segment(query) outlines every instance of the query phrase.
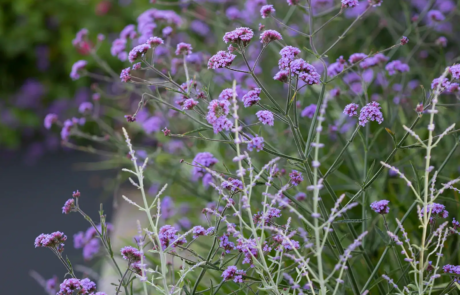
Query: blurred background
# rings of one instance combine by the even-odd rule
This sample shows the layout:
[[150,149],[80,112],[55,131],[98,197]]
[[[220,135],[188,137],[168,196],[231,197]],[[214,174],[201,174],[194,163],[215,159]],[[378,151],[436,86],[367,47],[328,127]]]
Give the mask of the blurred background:
[[[76,32],[83,28],[104,33],[109,37],[117,34],[126,24],[135,20],[138,12],[125,9],[131,0],[89,0],[77,1],[65,0],[45,1],[24,0],[10,1],[0,1],[0,183],[1,190],[0,229],[11,242],[2,241],[3,253],[0,257],[0,263],[8,269],[0,278],[3,294],[47,294],[29,274],[33,269],[47,279],[65,272],[62,265],[47,249],[33,249],[33,238],[42,232],[65,231],[70,238],[65,252],[74,264],[83,264],[82,250],[72,247],[72,235],[87,228],[80,215],[62,215],[61,205],[78,189],[85,195],[85,207],[88,215],[98,221],[98,206],[102,202],[109,221],[112,215],[112,197],[104,188],[115,174],[110,172],[90,171],[84,168],[84,163],[97,161],[98,157],[61,147],[59,132],[50,132],[43,127],[43,120],[46,114],[55,113],[64,116],[72,114],[81,102],[89,100],[91,93],[87,81],[72,81],[69,76],[72,64],[77,60],[85,58],[88,52],[74,49],[72,42]],[[99,54],[120,68],[121,62],[110,57],[110,44],[106,43],[100,49]],[[138,1],[138,9],[147,9],[148,1]]]

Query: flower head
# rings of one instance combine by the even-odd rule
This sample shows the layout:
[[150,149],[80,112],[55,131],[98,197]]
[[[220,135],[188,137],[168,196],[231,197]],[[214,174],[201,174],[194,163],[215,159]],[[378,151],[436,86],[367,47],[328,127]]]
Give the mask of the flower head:
[[459,80],[460,80],[460,64],[457,64],[449,67],[449,71],[452,75],[453,78]]
[[390,209],[388,205],[390,201],[386,200],[380,200],[374,202],[370,205],[371,209],[380,214],[388,214]]
[[314,115],[316,111],[317,107],[316,104],[310,104],[309,106],[305,107],[305,108],[301,113],[301,117],[307,117],[311,119]]
[[177,55],[190,55],[192,52],[192,48],[191,44],[186,43],[182,42],[178,44],[177,45],[175,53]]
[[341,0],[342,6],[342,7],[347,8],[352,8],[358,6],[359,3],[358,0]]
[[158,46],[164,44],[164,42],[162,38],[156,37],[149,37],[151,38],[147,39],[146,44],[148,44],[152,49],[157,47]]
[[254,36],[254,32],[249,28],[245,27],[241,27],[229,32],[225,33],[223,39],[225,43],[235,43],[243,46],[247,46],[253,37]]
[[278,63],[280,70],[289,70],[290,63],[295,60],[296,56],[302,52],[298,48],[291,46],[286,46],[281,49],[279,53],[280,53],[281,57]]
[[64,214],[68,214],[74,210],[75,208],[75,201],[74,199],[71,199],[67,200],[62,208],[62,213]]
[[79,112],[83,114],[91,112],[93,108],[93,106],[91,102],[84,102],[80,104],[79,108]]
[[121,81],[126,83],[127,82],[128,82],[133,78],[130,76],[131,68],[130,67],[123,69],[121,72],[120,77]]
[[137,59],[143,56],[150,48],[151,47],[147,44],[142,44],[137,46],[136,46],[129,52],[128,56],[128,60],[132,63]]
[[357,116],[358,114],[357,109],[358,111],[359,105],[355,103],[351,103],[346,106],[343,112],[343,114],[345,114],[349,116],[350,117]]
[[249,151],[253,151],[254,147],[255,148],[257,152],[263,150],[264,146],[264,138],[259,136],[256,136],[252,138],[250,142],[249,140],[247,147]]
[[397,72],[401,73],[410,71],[410,67],[406,64],[398,60],[396,60],[387,64],[385,68],[388,72],[390,76],[394,75]]
[[273,5],[266,5],[262,6],[262,7],[260,11],[261,15],[261,16],[263,19],[267,18],[267,17],[275,12],[275,8],[274,10]]
[[358,62],[368,57],[367,56],[367,55],[363,53],[355,53],[351,55],[349,59],[350,64],[353,64]]
[[278,32],[274,30],[264,30],[260,37],[261,43],[263,43],[265,45],[273,41],[281,40],[282,38],[281,34]]
[[217,163],[218,163],[218,161],[211,153],[207,152],[203,152],[197,154],[191,164],[192,164],[193,168],[192,173],[196,178],[204,176],[207,172],[205,168],[203,167],[207,167],[207,168],[211,167]]
[[249,107],[257,103],[260,99],[259,94],[260,96],[261,90],[261,88],[255,88],[244,95],[242,98],[245,107]]
[[72,67],[71,74],[70,72],[70,77],[74,80],[76,80],[80,78],[80,74],[81,70],[82,70],[86,67],[87,63],[85,60],[80,60],[76,62],[75,62]]
[[137,262],[141,261],[141,256],[142,256],[141,252],[137,249],[131,246],[126,246],[120,250],[122,256],[124,260],[126,260],[132,263],[133,262]]
[[430,20],[435,23],[437,23],[443,21],[445,18],[441,11],[437,10],[430,10],[427,15]]
[[291,185],[296,186],[300,184],[303,180],[303,176],[302,175],[299,171],[295,170],[291,170],[293,171],[289,174],[290,180]]
[[226,88],[228,89],[224,89],[219,95],[219,100],[225,100],[229,101],[233,100],[233,95],[235,95],[237,99],[238,97],[238,93],[231,88]]
[[50,129],[53,124],[58,121],[58,116],[55,114],[49,113],[51,114],[47,114],[44,120],[44,125],[46,129]]
[[277,80],[281,82],[286,83],[289,81],[289,72],[286,70],[279,70],[281,71],[277,72],[273,78],[275,80]]
[[236,57],[236,55],[230,53],[225,51],[219,51],[219,52],[211,57],[208,62],[208,69],[216,69],[228,67],[232,64],[233,61]]
[[256,113],[256,115],[261,123],[265,125],[273,126],[274,124],[274,117],[273,113],[267,110],[261,110]]
[[380,125],[383,121],[383,115],[380,110],[381,108],[378,102],[373,101],[362,108],[360,112],[359,119],[359,123],[361,126],[365,126],[369,121],[377,121]]

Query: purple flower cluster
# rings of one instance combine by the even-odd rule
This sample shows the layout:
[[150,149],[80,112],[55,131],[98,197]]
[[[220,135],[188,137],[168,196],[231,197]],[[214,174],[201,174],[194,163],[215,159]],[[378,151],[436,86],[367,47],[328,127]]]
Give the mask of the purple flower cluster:
[[219,51],[209,59],[208,64],[208,69],[216,69],[228,67],[232,64],[233,60],[237,57],[229,52],[223,51]]
[[147,44],[142,44],[137,46],[136,46],[129,52],[128,56],[128,60],[132,63],[137,59],[143,56],[150,48],[151,47]]
[[103,295],[106,293],[100,292],[95,293],[96,289],[96,284],[87,278],[80,280],[75,278],[71,278],[69,279],[65,279],[60,285],[60,289],[58,293],[55,295],[71,295],[76,294],[81,295],[79,294],[98,295]]
[[247,149],[250,151],[253,151],[254,147],[255,148],[257,152],[263,150],[264,146],[264,138],[259,136],[254,136],[248,143]]
[[67,239],[67,237],[64,233],[57,231],[50,234],[41,234],[36,238],[34,243],[35,247],[35,248],[40,247],[47,247],[57,249],[61,253],[64,249],[64,243]]
[[358,0],[341,0],[342,6],[342,7],[347,8],[352,8],[358,6],[359,3]]
[[281,40],[282,38],[281,34],[278,32],[274,30],[267,30],[263,32],[260,37],[260,41],[265,45],[271,42]]
[[226,234],[225,234],[219,238],[220,241],[219,246],[224,249],[225,253],[229,254],[231,250],[232,250],[235,248],[235,244],[233,242],[229,241],[228,237],[230,237]]
[[[430,215],[430,223],[434,221],[433,217],[437,216],[443,218],[447,218],[449,214],[450,213],[446,210],[444,205],[437,203],[432,203],[420,209],[419,214],[420,218],[423,218],[425,213]],[[431,213],[431,214],[428,213],[432,212]]]
[[256,113],[256,115],[261,123],[265,125],[273,126],[274,124],[274,117],[273,113],[267,110],[261,110]]
[[225,100],[214,100],[209,103],[208,108],[208,113],[206,117],[208,123],[212,124],[215,133],[218,133],[224,130],[229,130],[234,124],[226,117],[229,113],[230,109],[230,102]]
[[293,171],[289,174],[290,180],[291,185],[296,186],[300,184],[303,180],[303,176],[302,175],[299,171],[295,170],[291,170]]
[[132,79],[130,75],[131,69],[130,67],[126,68],[121,71],[120,77],[121,81],[125,83],[130,81]]
[[64,214],[68,214],[74,210],[75,208],[75,200],[73,199],[68,199],[65,203],[63,207],[62,208],[62,213]]
[[140,262],[142,257],[142,256],[141,252],[137,249],[131,246],[126,246],[120,250],[123,259],[128,261],[131,263]]
[[241,27],[229,32],[225,33],[223,39],[224,43],[235,43],[242,46],[247,46],[253,37],[254,36],[254,32],[249,28],[245,27]]
[[391,76],[397,73],[397,72],[401,73],[405,72],[409,72],[410,68],[407,64],[400,62],[402,61],[396,60],[387,64],[385,68],[388,72],[390,76]]
[[264,20],[266,18],[275,12],[275,8],[274,10],[273,5],[265,5],[263,6],[262,7],[260,11],[261,15],[261,16]]
[[350,65],[351,64],[353,64],[358,62],[368,57],[367,56],[367,55],[363,53],[356,53],[352,54],[349,58]]
[[317,73],[316,68],[302,59],[299,58],[291,62],[290,66],[291,74],[296,75],[298,75],[299,79],[303,80],[306,83],[310,85],[317,84],[319,84],[320,80],[320,75]]
[[49,113],[51,114],[47,114],[44,120],[44,125],[46,129],[50,129],[52,125],[58,121],[58,116],[55,114]]
[[175,53],[177,55],[190,55],[192,52],[192,48],[191,44],[186,43],[182,42],[178,44],[177,45]]
[[207,231],[203,228],[205,227],[199,226],[195,226],[192,228],[193,238],[194,239],[195,239],[199,237],[200,236],[202,236],[207,235]]
[[180,237],[177,234],[178,230],[174,227],[170,225],[166,225],[162,227],[161,226],[159,233],[159,237],[162,249],[164,250],[169,246],[172,244],[172,247],[176,247],[178,245],[182,245],[186,243],[187,241],[185,237],[181,239],[177,239]]
[[[79,249],[83,248],[83,257],[86,261],[90,260],[99,252],[100,246],[100,239],[97,235],[96,230],[92,227],[90,227],[84,232],[81,231],[76,234],[74,234],[73,239],[75,249]],[[106,225],[106,229],[109,233],[113,228],[111,224],[107,223]],[[101,225],[98,225],[98,231],[101,232]]]
[[370,103],[369,103],[361,109],[359,117],[359,123],[361,126],[365,126],[369,121],[376,121],[380,124],[384,121],[383,116],[380,110],[381,109],[380,104],[374,101]]
[[380,53],[366,59],[360,63],[360,67],[364,69],[366,69],[380,65],[385,63],[388,61],[388,57]]
[[247,93],[242,97],[242,101],[243,101],[245,107],[249,107],[257,103],[260,99],[261,88],[255,88]]
[[337,76],[339,74],[344,70],[344,66],[347,64],[345,58],[344,60],[343,56],[340,56],[336,61],[336,62],[329,65],[327,69],[328,76],[333,77]]
[[289,70],[291,62],[295,60],[297,56],[298,55],[299,55],[301,51],[297,48],[292,46],[286,46],[284,47],[283,47],[279,53],[280,53],[281,57],[278,63],[280,71],[281,70]]
[[223,182],[221,185],[224,188],[233,192],[243,191],[243,184],[240,180],[231,178],[228,178],[228,180]]
[[249,263],[251,267],[254,267],[253,261],[253,257],[257,258],[258,256],[257,244],[255,239],[245,239],[241,238],[237,240],[237,242],[236,249],[240,251],[239,252],[243,253],[244,257],[242,263],[245,264]]
[[218,161],[211,153],[207,152],[203,152],[197,154],[191,164],[192,164],[193,168],[192,173],[195,179],[202,177],[207,173],[206,169],[204,167],[208,168],[213,166],[214,164],[218,163]]
[[238,270],[236,266],[229,266],[224,272],[223,270],[222,276],[224,280],[225,281],[232,280],[236,283],[243,283],[243,276],[247,274],[246,273],[244,270]]
[[358,115],[358,111],[359,105],[355,103],[350,103],[352,104],[348,104],[344,109],[343,114],[345,114],[350,117],[356,116]]
[[84,60],[79,60],[73,64],[70,76],[73,80],[76,80],[80,78],[80,74],[82,70],[86,68],[87,64],[88,63]]
[[388,214],[390,209],[389,206],[389,201],[387,200],[380,200],[374,202],[370,205],[371,209],[375,211],[376,213],[381,214]]
[[301,117],[307,117],[311,119],[314,115],[316,111],[317,107],[316,104],[312,104],[304,108],[301,113]]
[[238,94],[235,90],[235,93],[232,88],[226,88],[228,89],[224,89],[219,95],[219,100],[225,100],[229,101],[233,100],[233,96],[234,94],[236,98],[238,98]]
[[[443,266],[443,270],[446,274],[447,273],[453,274],[460,275],[460,265],[452,265],[448,264]],[[452,276],[452,278],[454,281],[455,282],[459,282],[459,278],[456,276]]]
[[460,64],[457,64],[449,67],[449,71],[452,75],[453,78],[459,80],[460,80]]

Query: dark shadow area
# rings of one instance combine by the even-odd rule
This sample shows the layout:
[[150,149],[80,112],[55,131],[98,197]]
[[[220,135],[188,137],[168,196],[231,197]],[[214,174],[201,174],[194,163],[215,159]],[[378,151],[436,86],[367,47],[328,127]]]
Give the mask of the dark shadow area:
[[48,153],[32,166],[24,165],[20,154],[0,157],[0,185],[1,191],[0,226],[3,237],[1,243],[2,254],[0,256],[0,263],[3,267],[3,274],[0,278],[0,284],[2,288],[2,294],[46,294],[29,274],[30,270],[35,270],[47,280],[56,274],[62,282],[65,271],[64,267],[49,249],[41,248],[34,249],[34,238],[42,233],[50,233],[56,231],[63,231],[68,237],[64,254],[66,254],[74,265],[83,263],[82,250],[76,250],[73,246],[73,235],[79,231],[84,231],[89,227],[89,223],[78,213],[62,214],[61,208],[67,199],[71,198],[72,191],[79,189],[82,194],[80,203],[83,210],[98,223],[98,213],[99,205],[102,200],[108,221],[111,217],[112,207],[112,199],[102,197],[102,190],[104,178],[110,177],[112,173],[108,172],[77,171],[73,166],[77,163],[93,161],[97,159],[86,154],[74,152]]

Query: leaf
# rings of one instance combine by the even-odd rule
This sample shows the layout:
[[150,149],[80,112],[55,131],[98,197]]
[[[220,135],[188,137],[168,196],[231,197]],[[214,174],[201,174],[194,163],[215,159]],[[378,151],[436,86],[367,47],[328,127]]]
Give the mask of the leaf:
[[376,227],[377,232],[382,239],[385,243],[386,244],[388,244],[388,235],[382,231],[379,227]]
[[365,180],[364,183],[368,183],[367,182],[370,178],[372,176],[371,172],[372,172],[376,162],[376,160],[374,160],[371,165],[369,169],[368,170],[366,175],[367,175]]
[[393,140],[394,144],[396,144],[396,141],[395,134],[391,129],[387,128],[385,128],[385,129],[389,135],[390,135]]
[[410,163],[415,177],[416,179],[416,186],[417,190],[419,193],[420,195],[420,184],[419,179],[420,179],[419,175],[412,162],[412,160]]

